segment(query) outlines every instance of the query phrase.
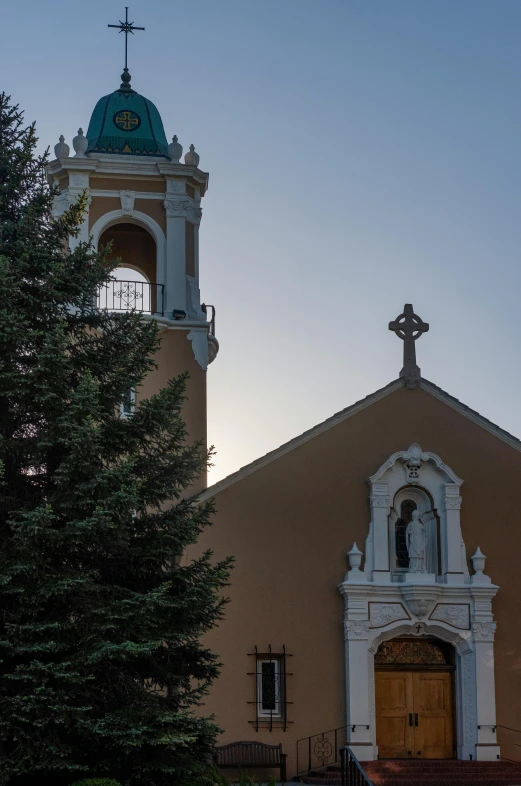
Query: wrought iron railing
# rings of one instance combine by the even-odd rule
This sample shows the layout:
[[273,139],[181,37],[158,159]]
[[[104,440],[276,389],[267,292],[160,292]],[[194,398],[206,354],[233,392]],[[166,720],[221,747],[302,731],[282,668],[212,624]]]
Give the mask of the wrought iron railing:
[[339,750],[344,748],[347,742],[347,733],[348,727],[344,726],[301,739],[297,740],[297,775],[308,774],[313,770],[323,768],[338,763],[340,760]]
[[[510,727],[505,726],[501,724],[497,724],[493,727],[489,726],[494,732],[498,729],[502,729],[508,733],[513,734],[521,735],[521,730]],[[521,746],[521,740],[519,735],[517,738],[518,741],[514,743],[511,747],[515,751],[514,755],[517,755]],[[503,752],[499,758],[504,761],[509,761],[519,763],[519,759],[515,757],[515,759],[504,756]],[[509,746],[502,744],[501,749],[502,749]],[[479,725],[478,729],[482,727]]]
[[96,302],[98,308],[113,311],[122,311],[135,310],[145,313],[164,315],[164,285],[151,282],[128,281],[120,280],[111,280],[98,288]]
[[339,751],[341,762],[341,786],[373,786],[371,781],[358,761],[351,749],[347,745]]

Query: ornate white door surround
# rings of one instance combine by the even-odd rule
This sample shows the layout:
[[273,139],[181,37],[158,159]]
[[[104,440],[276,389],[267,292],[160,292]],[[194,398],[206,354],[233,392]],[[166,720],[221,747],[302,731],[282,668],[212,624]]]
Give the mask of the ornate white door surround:
[[[492,612],[492,600],[499,589],[484,572],[485,558],[479,548],[472,558],[474,573],[470,577],[460,528],[461,486],[463,481],[435,454],[423,450],[416,443],[407,450],[394,453],[369,480],[372,515],[366,545],[364,570],[360,569],[362,553],[355,544],[349,553],[350,568],[339,588],[345,600],[344,623],[346,668],[348,740],[355,754],[361,760],[377,759],[374,676],[374,656],[381,642],[400,636],[434,636],[454,646],[456,662],[455,689],[457,757],[461,759],[495,760],[500,756],[496,736],[496,721],[493,641],[496,626]],[[405,512],[417,509],[413,518],[420,521],[423,543],[420,538],[421,560],[408,560],[404,545],[413,555],[409,527],[405,528]]]

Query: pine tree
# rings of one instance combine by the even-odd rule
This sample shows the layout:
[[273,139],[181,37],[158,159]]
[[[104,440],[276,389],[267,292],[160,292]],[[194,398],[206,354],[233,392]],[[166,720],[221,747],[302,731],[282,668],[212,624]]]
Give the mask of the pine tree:
[[189,488],[209,460],[202,444],[189,444],[182,415],[186,378],[177,378],[157,394],[140,402],[132,418],[119,417],[120,401],[153,368],[158,342],[156,325],[133,312],[112,313],[96,309],[93,292],[109,280],[114,263],[85,243],[70,251],[66,239],[77,232],[85,210],[84,198],[55,221],[51,213],[53,194],[46,181],[46,156],[37,156],[35,126],[24,127],[23,114],[2,93],[0,105],[0,784],[68,784],[83,776],[107,776],[134,786],[161,786],[205,782],[203,771],[218,730],[212,718],[199,717],[194,709],[218,673],[217,657],[200,643],[201,636],[223,617],[222,587],[227,583],[230,560],[213,565],[210,552],[185,564],[181,557],[209,522],[213,507],[190,498]]

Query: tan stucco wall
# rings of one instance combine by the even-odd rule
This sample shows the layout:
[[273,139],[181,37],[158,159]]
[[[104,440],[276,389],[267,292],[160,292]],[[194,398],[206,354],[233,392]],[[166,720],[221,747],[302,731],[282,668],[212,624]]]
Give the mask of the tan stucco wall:
[[166,235],[166,221],[165,210],[163,205],[163,201],[152,199],[139,199],[135,199],[134,207],[136,211],[139,211],[153,218],[159,225]]
[[[115,197],[97,197],[92,197],[92,201],[89,210],[89,232],[97,220],[102,216],[111,211],[121,209],[121,202],[119,198]],[[165,234],[166,231],[166,220],[164,207],[161,200],[149,199],[135,199],[134,206],[135,210],[143,213],[153,218],[159,225]]]
[[[521,730],[521,626],[519,622],[519,562],[521,551],[521,519],[517,506],[521,484],[521,453],[424,391],[400,389],[217,494],[215,525],[204,533],[197,547],[214,549],[216,559],[232,553],[236,558],[225,621],[205,641],[220,655],[224,664],[221,676],[213,688],[203,710],[216,713],[219,724],[225,729],[222,742],[249,739],[284,744],[291,776],[294,772],[296,739],[345,725],[345,670],[342,620],[343,602],[337,588],[347,570],[346,552],[355,541],[364,550],[370,515],[367,479],[393,453],[415,442],[436,453],[465,481],[463,487],[462,528],[468,556],[479,546],[487,556],[487,573],[501,586],[493,607],[497,622],[496,653],[497,723]],[[270,644],[275,652],[283,646],[294,656],[288,659],[288,670],[295,675],[287,678],[290,726],[287,731],[256,731],[248,721],[253,720],[254,678],[247,673],[254,670],[254,658],[248,656],[256,644],[261,652]],[[498,736],[505,756],[519,759],[501,728]]]
[[[160,333],[161,345],[154,358],[158,367],[149,374],[137,392],[136,397],[138,402],[140,397],[148,397],[167,385],[169,380],[186,371],[190,374],[187,386],[187,398],[183,411],[183,416],[185,420],[188,432],[189,443],[199,440],[206,440],[206,372],[202,369],[194,358],[191,341],[187,339],[188,330],[164,330]],[[206,472],[194,486],[194,493],[206,487]]]
[[[112,248],[109,257],[112,261],[119,258],[121,267],[127,265],[137,269],[145,275],[150,282],[157,282],[156,264],[157,256],[155,240],[149,232],[138,225],[125,223],[123,219],[120,224],[113,225],[104,231],[99,239],[99,248],[112,241]],[[155,304],[152,304],[152,310],[155,311]]]
[[91,231],[96,221],[102,216],[111,211],[121,209],[121,202],[119,198],[113,197],[93,197],[89,209],[89,231]]
[[166,187],[164,178],[160,177],[150,178],[138,177],[132,175],[126,178],[124,177],[117,178],[113,177],[99,177],[91,176],[89,183],[91,189],[116,190],[129,190],[154,193],[164,192]]

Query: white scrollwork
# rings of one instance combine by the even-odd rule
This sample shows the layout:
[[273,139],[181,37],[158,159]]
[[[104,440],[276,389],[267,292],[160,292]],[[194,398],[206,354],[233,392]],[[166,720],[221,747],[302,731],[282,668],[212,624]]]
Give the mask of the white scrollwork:
[[89,176],[85,174],[76,174],[78,173],[70,175],[70,185],[79,188],[83,189],[88,188],[89,184]]
[[430,601],[421,598],[419,599],[412,599],[407,601],[407,605],[412,614],[419,619],[423,619],[427,614],[431,605]]
[[186,337],[192,342],[192,347],[194,354],[196,360],[203,370],[207,370],[209,360],[208,351],[208,336],[206,330],[191,330]]
[[389,505],[389,495],[377,495],[373,494],[370,498],[371,506],[374,508],[387,508]]
[[[67,190],[55,197],[53,204],[53,214],[56,219],[65,213],[64,212],[77,202],[80,196],[79,192],[71,192]],[[89,213],[89,209],[93,199],[89,196],[86,201],[85,214]],[[83,219],[85,221],[85,215]]]
[[187,217],[192,223],[196,224],[200,224],[202,216],[202,209],[199,207],[189,206],[187,213]]
[[429,619],[442,621],[456,628],[469,630],[470,626],[470,610],[468,605],[464,604],[451,605],[449,604],[438,604],[432,613]]
[[420,470],[423,463],[429,460],[428,454],[424,453],[421,448],[417,443],[413,443],[403,455],[404,466],[407,483],[416,484],[419,480]]
[[482,641],[493,642],[496,628],[496,622],[474,622],[472,628],[474,635],[475,641]]
[[344,616],[344,632],[345,638],[350,640],[355,639],[367,639],[370,626],[370,620],[349,620]]
[[382,627],[392,622],[403,619],[405,620],[410,618],[402,604],[398,603],[370,603],[370,619],[372,628],[378,627]]
[[180,194],[185,194],[185,181],[181,180],[167,180],[167,193]]
[[125,190],[120,192],[120,196],[122,212],[125,215],[132,215],[134,210],[135,192],[133,191]]
[[444,499],[445,508],[448,510],[459,510],[461,507],[462,500],[461,496],[453,496],[455,497],[446,496]]
[[163,203],[167,217],[187,217],[190,207],[189,199],[166,199]]

